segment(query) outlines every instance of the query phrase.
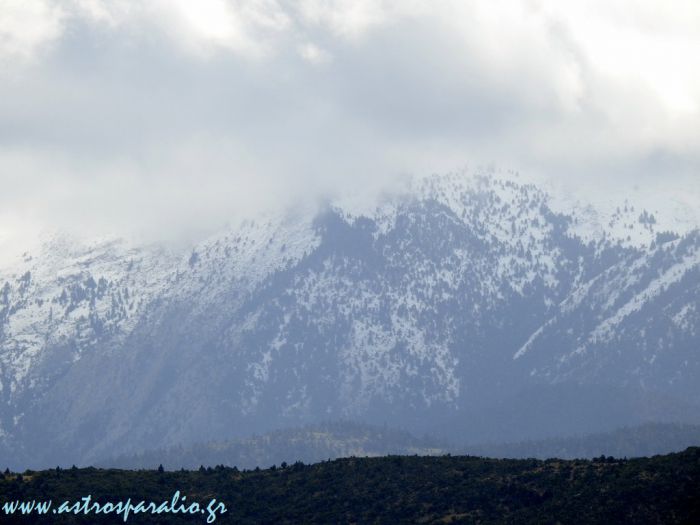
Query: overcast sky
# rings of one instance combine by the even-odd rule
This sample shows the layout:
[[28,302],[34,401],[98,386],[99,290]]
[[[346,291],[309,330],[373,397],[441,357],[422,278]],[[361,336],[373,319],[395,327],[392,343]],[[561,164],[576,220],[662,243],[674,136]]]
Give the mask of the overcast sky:
[[257,208],[286,205],[290,199],[388,183],[398,174],[442,172],[484,162],[552,178],[582,189],[634,184],[646,188],[668,185],[700,195],[700,3],[696,0],[653,1],[341,0],[0,0],[0,241],[19,238],[46,226],[192,235],[217,225],[231,215],[253,213]]

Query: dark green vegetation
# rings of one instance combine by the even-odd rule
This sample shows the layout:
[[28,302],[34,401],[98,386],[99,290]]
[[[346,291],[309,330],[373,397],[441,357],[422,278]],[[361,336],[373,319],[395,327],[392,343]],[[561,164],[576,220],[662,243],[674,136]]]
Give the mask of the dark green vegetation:
[[[437,457],[395,456],[376,458],[349,458],[306,466],[302,464],[286,465],[261,471],[241,471],[221,467],[191,471],[131,471],[83,469],[23,473],[22,479],[10,473],[0,483],[0,494],[3,503],[9,499],[76,499],[91,492],[100,501],[127,499],[169,500],[175,490],[180,490],[191,501],[204,501],[214,497],[226,503],[230,511],[215,523],[617,523],[700,523],[700,448],[690,448],[681,453],[629,460],[600,459],[594,460],[505,460],[442,456]],[[205,523],[204,517],[196,516],[169,516],[158,518],[134,518],[130,523]],[[93,516],[72,521],[65,519],[61,523],[102,523]],[[120,523],[119,519],[113,516],[103,523]],[[34,517],[34,523],[51,522]],[[2,523],[13,522],[2,516]]]

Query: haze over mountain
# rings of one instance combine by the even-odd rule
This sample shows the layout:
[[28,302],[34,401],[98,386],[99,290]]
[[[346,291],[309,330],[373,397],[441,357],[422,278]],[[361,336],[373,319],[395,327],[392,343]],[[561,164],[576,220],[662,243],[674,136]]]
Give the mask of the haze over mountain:
[[298,461],[313,463],[344,457],[372,457],[390,455],[468,455],[495,458],[561,458],[565,459],[609,457],[626,458],[649,456],[682,451],[700,442],[700,426],[674,423],[649,423],[633,427],[623,427],[610,432],[508,443],[492,443],[463,446],[426,436],[418,438],[405,431],[399,431],[384,427],[338,421],[285,429],[243,438],[156,449],[103,459],[97,462],[97,467],[127,469],[157,469],[161,464],[167,470],[196,469],[202,466],[222,465],[242,469],[266,468],[272,465],[292,464]]
[[623,196],[619,205],[606,210],[574,205],[510,174],[459,174],[410,179],[403,190],[362,208],[339,199],[323,207],[258,217],[219,232],[183,253],[157,245],[136,245],[116,238],[89,242],[56,236],[0,273],[0,423],[3,461],[21,465],[85,464],[115,454],[245,436],[274,429],[339,418],[403,428],[421,435],[427,432],[454,442],[515,441],[608,430],[649,421],[699,422],[700,416],[700,234],[696,224],[668,219],[663,210],[641,208]]
[[495,162],[599,198],[617,194],[620,207],[626,197],[650,211],[674,201],[699,210],[700,69],[695,66],[700,50],[700,8],[696,0],[677,0],[671,3],[624,0],[552,1],[432,0],[215,0],[183,1],[5,0],[0,10],[0,258],[49,226],[72,232],[139,232],[150,238],[194,239],[234,216],[255,215],[260,207],[275,209],[282,202],[387,182],[399,174],[444,173],[469,165]]

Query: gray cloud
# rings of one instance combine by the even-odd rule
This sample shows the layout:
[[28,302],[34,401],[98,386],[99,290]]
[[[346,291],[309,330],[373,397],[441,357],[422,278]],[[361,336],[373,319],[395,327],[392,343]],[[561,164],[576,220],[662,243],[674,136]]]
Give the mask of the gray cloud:
[[0,241],[51,225],[74,229],[140,231],[150,235],[197,235],[235,216],[313,196],[367,186],[380,187],[400,174],[455,170],[469,163],[490,162],[587,187],[603,182],[669,184],[699,195],[700,73],[692,64],[700,54],[700,12],[696,3],[584,2],[330,1],[218,0],[184,1],[1,0],[0,11]]

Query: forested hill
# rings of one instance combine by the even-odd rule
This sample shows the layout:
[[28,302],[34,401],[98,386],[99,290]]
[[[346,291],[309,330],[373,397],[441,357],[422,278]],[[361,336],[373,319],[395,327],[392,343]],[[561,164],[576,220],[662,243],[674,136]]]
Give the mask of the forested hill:
[[[700,448],[690,448],[681,453],[629,460],[602,458],[595,460],[501,460],[464,456],[392,456],[376,458],[347,458],[307,466],[300,463],[250,471],[219,467],[188,471],[133,471],[90,469],[53,470],[6,475],[0,483],[0,497],[3,503],[17,499],[77,500],[88,493],[101,502],[124,500],[168,501],[177,489],[191,501],[207,501],[214,498],[226,504],[228,510],[215,523],[627,523],[700,523]],[[204,523],[206,516],[176,514],[156,517],[140,515],[129,517],[129,523]],[[30,523],[118,523],[120,519],[114,516],[64,516],[62,521],[50,514],[46,519],[32,516]],[[2,523],[23,523],[20,519],[3,516]]]

